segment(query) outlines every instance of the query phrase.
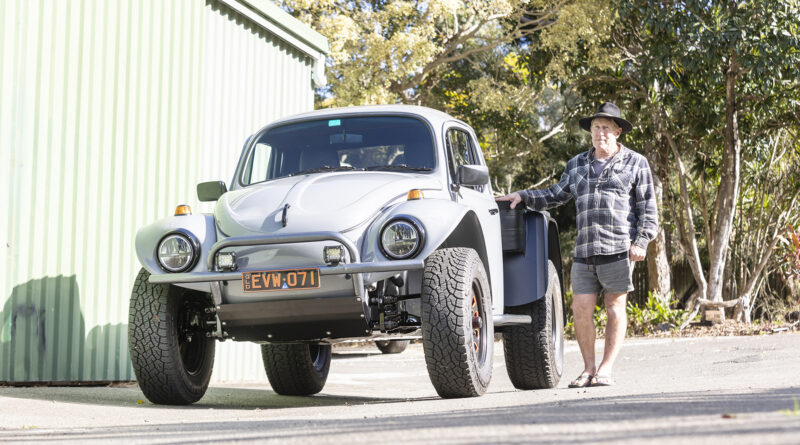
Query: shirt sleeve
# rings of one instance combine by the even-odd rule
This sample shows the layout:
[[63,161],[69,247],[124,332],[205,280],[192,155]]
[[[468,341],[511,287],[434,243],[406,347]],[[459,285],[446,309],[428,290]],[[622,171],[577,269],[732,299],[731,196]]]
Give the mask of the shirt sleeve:
[[569,188],[570,177],[569,172],[569,164],[562,174],[559,182],[545,189],[533,190],[523,190],[519,192],[527,206],[534,210],[544,210],[561,205],[568,202],[573,196]]
[[643,156],[636,174],[634,185],[634,190],[635,206],[634,211],[637,217],[636,234],[633,244],[642,248],[646,249],[650,241],[654,239],[658,231],[658,217],[653,178],[649,164]]

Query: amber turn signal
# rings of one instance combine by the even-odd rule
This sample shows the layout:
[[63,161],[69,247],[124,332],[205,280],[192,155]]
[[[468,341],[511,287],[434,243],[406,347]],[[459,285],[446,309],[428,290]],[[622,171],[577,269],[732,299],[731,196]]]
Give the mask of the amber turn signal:
[[417,189],[413,189],[409,191],[407,196],[407,200],[415,200],[422,199],[423,197],[423,193],[421,190]]
[[190,206],[186,205],[180,205],[176,207],[174,216],[181,216],[190,215],[192,214]]

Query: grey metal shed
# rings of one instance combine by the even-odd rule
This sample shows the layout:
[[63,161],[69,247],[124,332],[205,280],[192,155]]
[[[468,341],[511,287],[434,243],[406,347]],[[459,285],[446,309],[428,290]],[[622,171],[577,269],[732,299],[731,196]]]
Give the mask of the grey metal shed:
[[[4,237],[0,283],[0,382],[133,380],[127,341],[128,298],[139,267],[132,244],[137,227],[173,212],[177,204],[190,204],[195,213],[212,210],[209,204],[198,204],[194,187],[197,182],[220,179],[228,181],[246,136],[275,118],[313,109],[315,87],[323,85],[327,40],[267,0],[113,0],[30,1],[6,0],[0,2],[0,179],[6,185],[0,193],[0,236]],[[261,379],[264,375],[256,345],[227,343],[218,348],[216,380]]]

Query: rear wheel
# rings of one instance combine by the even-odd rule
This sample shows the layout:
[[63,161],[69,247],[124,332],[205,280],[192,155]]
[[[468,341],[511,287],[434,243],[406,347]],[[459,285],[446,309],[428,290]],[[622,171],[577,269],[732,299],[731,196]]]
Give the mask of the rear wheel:
[[491,379],[492,369],[493,340],[494,336],[490,290],[487,276],[482,261],[474,250],[465,248],[438,249],[426,259],[422,291],[422,324],[423,346],[429,376],[434,387],[440,396],[447,398],[480,396],[485,392]]
[[387,354],[395,354],[403,352],[406,349],[410,342],[409,340],[387,340],[385,341],[376,341],[375,343],[378,348],[382,353]]
[[152,284],[148,281],[150,274],[142,268],[136,279],[131,297],[129,316],[129,347],[133,366],[140,388],[149,401],[159,404],[184,405],[198,401],[206,393],[212,370],[215,351],[215,340],[206,337],[205,310],[213,304],[207,294],[165,284]]
[[548,260],[548,285],[546,295],[538,300],[521,306],[508,308],[508,313],[529,315],[533,319],[530,325],[508,327],[503,334],[504,351],[507,371],[512,384],[519,389],[540,389],[556,387],[563,372],[564,328],[563,303],[560,284],[554,264]]
[[269,382],[275,392],[282,395],[311,395],[320,392],[326,383],[331,361],[331,345],[296,343],[298,344],[262,344],[261,349],[263,362]]

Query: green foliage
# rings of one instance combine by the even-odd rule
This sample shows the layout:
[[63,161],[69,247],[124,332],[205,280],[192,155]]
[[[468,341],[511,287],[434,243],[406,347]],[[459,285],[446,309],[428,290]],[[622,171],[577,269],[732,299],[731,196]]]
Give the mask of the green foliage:
[[800,229],[796,230],[793,225],[789,224],[789,227],[783,235],[779,235],[780,242],[776,250],[779,266],[786,277],[800,277]]
[[679,303],[673,299],[674,295],[671,292],[670,297],[667,301],[663,301],[651,292],[649,292],[647,301],[644,306],[640,308],[629,302],[627,306],[628,328],[628,335],[647,335],[658,331],[660,325],[664,324],[671,325],[673,329],[681,324],[685,315],[685,311],[672,308]]
[[570,290],[565,293],[564,298],[564,307],[566,308],[565,329],[565,338],[570,339],[575,339],[574,322],[574,316],[571,309],[573,298],[573,292]]
[[[421,95],[451,71],[455,62],[495,51],[503,54],[513,42],[549,25],[562,2],[557,0],[460,0],[436,0],[421,2],[397,0],[379,1],[359,0],[282,0],[279,5],[327,37],[330,43],[328,71],[331,78],[330,95],[323,100],[322,106],[334,106],[385,103],[421,103]],[[504,98],[502,92],[491,90],[497,98]],[[529,74],[523,70],[517,70],[517,75],[524,77]]]
[[[687,314],[684,310],[675,308],[678,303],[671,292],[669,301],[664,302],[650,291],[647,301],[643,307],[639,307],[629,301],[626,308],[628,324],[627,336],[648,335],[659,331],[659,325],[665,324],[673,326],[669,329],[675,329],[680,325]],[[595,307],[594,320],[597,337],[604,337],[607,323],[607,314],[603,307],[602,298],[598,298],[600,304]],[[567,313],[565,332],[566,338],[575,339],[574,317],[569,309]],[[565,296],[565,304],[567,308],[571,308],[572,296],[571,290]]]

